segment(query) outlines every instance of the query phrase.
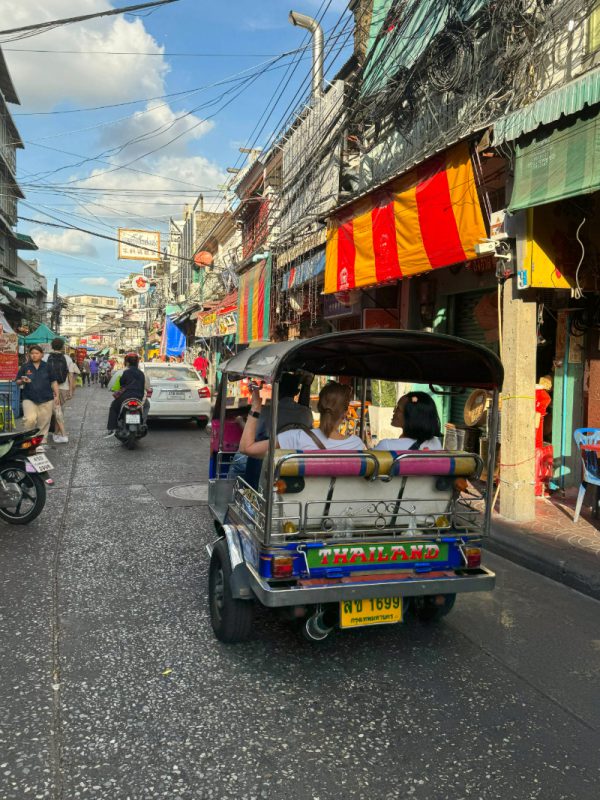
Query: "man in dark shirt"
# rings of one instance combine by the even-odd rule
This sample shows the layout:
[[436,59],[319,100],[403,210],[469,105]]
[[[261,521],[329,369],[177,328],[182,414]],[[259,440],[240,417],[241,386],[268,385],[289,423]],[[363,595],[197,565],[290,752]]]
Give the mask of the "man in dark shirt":
[[23,388],[22,397],[24,421],[26,429],[38,428],[46,443],[54,405],[60,405],[58,381],[54,380],[47,363],[43,361],[43,349],[38,345],[32,345],[29,349],[29,360],[21,366],[17,374],[16,383]]

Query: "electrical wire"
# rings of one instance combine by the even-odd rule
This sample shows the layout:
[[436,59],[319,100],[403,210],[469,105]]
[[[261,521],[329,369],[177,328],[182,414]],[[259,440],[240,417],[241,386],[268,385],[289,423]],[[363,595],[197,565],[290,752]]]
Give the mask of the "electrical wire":
[[152,0],[151,2],[116,8],[90,14],[41,22],[15,28],[0,30],[0,36],[10,36],[21,33],[26,35],[22,37],[14,37],[3,41],[16,41],[22,38],[28,38],[32,35],[36,35],[55,28],[80,22],[104,17],[130,13],[148,8],[155,8],[173,3],[180,2],[180,0]]

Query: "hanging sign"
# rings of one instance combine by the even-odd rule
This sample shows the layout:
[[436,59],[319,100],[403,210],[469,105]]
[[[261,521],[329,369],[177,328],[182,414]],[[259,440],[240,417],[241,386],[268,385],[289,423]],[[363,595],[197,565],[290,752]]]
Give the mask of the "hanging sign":
[[139,294],[143,294],[148,292],[150,288],[150,281],[144,275],[138,275],[132,276],[131,281],[131,287],[135,292]]
[[0,312],[0,380],[5,381],[11,381],[15,379],[18,368],[18,337],[9,324],[2,312]]
[[160,232],[132,229],[118,228],[118,258],[127,260],[160,261],[162,257],[160,250]]

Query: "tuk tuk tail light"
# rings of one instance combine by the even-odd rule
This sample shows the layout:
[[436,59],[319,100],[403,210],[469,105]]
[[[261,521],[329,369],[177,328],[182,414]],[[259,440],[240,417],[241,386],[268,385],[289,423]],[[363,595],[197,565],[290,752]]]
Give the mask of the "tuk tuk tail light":
[[273,487],[275,493],[280,494],[284,494],[287,490],[287,485],[286,481],[282,479],[279,479],[274,482]]
[[454,483],[455,487],[458,492],[462,492],[467,490],[468,486],[468,481],[464,478],[460,477],[462,478],[457,478]]
[[477,547],[464,547],[464,553],[467,564],[467,568],[479,568],[481,564],[481,548]]
[[272,578],[290,578],[293,574],[293,558],[288,556],[273,556],[271,565]]

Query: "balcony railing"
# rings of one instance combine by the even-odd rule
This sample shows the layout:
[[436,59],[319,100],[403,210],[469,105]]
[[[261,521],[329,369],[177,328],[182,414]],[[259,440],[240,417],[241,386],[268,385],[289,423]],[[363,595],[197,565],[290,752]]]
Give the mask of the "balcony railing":
[[248,257],[266,240],[269,230],[269,217],[270,203],[268,199],[260,199],[258,203],[258,207],[251,218],[244,225],[242,236],[242,256],[244,259]]

